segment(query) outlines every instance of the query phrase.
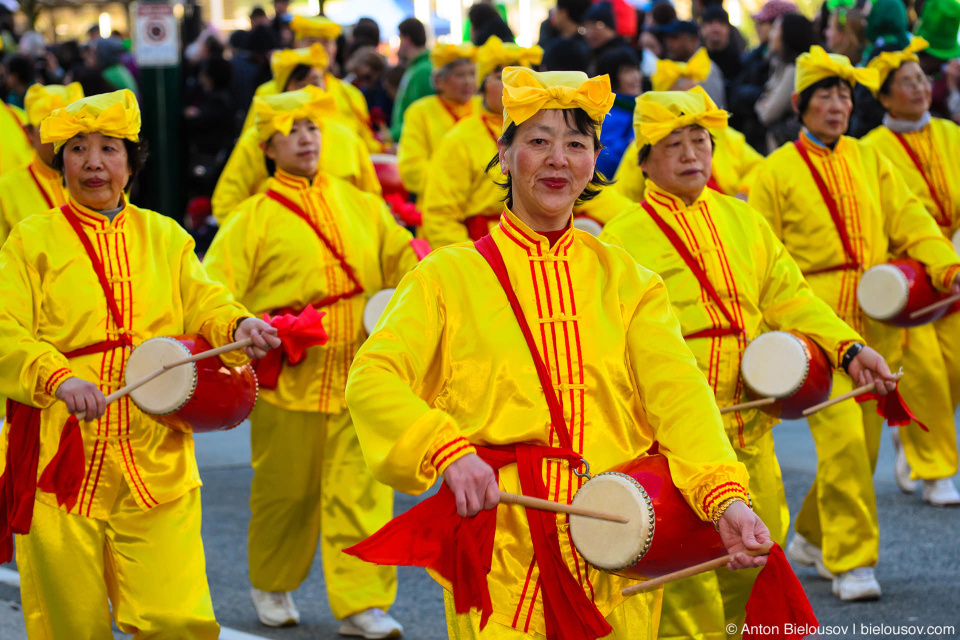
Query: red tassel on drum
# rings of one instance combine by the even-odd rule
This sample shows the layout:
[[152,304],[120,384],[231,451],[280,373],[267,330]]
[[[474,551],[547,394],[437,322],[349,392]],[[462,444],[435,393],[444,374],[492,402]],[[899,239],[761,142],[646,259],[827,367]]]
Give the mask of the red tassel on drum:
[[85,460],[82,436],[79,422],[76,416],[71,415],[62,429],[59,445],[56,453],[41,475],[37,484],[37,488],[43,491],[55,494],[59,505],[66,505],[68,509],[72,509],[77,502],[84,476],[85,466]]
[[816,631],[818,621],[801,585],[779,545],[775,543],[768,556],[767,563],[760,572],[754,584],[746,608],[746,618],[742,636],[743,640],[789,640],[802,638]]
[[923,431],[929,431],[926,425],[915,416],[901,396],[899,390],[896,388],[884,396],[874,392],[864,394],[856,397],[856,401],[861,403],[872,400],[877,400],[877,413],[885,419],[890,427],[906,426],[915,421]]

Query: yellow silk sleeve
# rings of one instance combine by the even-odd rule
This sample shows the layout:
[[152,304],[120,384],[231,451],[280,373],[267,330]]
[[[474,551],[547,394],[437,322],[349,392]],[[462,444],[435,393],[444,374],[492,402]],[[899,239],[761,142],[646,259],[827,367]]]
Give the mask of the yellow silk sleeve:
[[257,137],[256,128],[246,130],[239,138],[219,178],[211,199],[211,205],[213,214],[221,224],[225,222],[230,214],[234,213],[243,201],[262,190],[269,177]]
[[398,144],[397,163],[403,185],[409,192],[418,195],[422,194],[424,189],[425,174],[430,158],[428,139],[429,132],[425,104],[419,101],[413,104],[405,113],[403,132]]
[[635,140],[627,148],[622,158],[614,177],[615,183],[611,188],[635,204],[643,200],[645,189],[645,179],[643,172],[638,163],[638,151]]
[[756,211],[764,217],[778,239],[782,240],[783,236],[782,218],[780,213],[778,191],[775,174],[771,169],[769,160],[758,165],[748,197],[749,205]]
[[666,287],[659,276],[648,277],[646,288],[627,329],[627,352],[649,423],[660,446],[660,452],[667,457],[674,482],[701,519],[709,520],[721,502],[729,497],[741,497],[747,502],[748,476],[746,469],[738,460],[725,433],[713,394],[692,353],[682,338],[679,323],[670,306]]
[[754,149],[744,138],[742,146],[741,169],[741,178],[739,186],[738,193],[749,194],[755,180],[760,167],[765,157]]
[[[434,249],[469,240],[469,234],[463,221],[467,216],[466,211],[471,195],[472,179],[465,178],[463,171],[472,165],[470,150],[460,137],[448,134],[441,141],[425,175],[421,205],[423,216],[422,232],[424,237]],[[405,135],[409,128],[404,126]]]
[[382,273],[383,283],[385,287],[395,288],[409,271],[416,265],[419,260],[410,243],[413,237],[408,230],[397,223],[385,205],[378,206],[380,233],[380,262]]
[[27,258],[19,228],[15,228],[0,250],[0,311],[0,394],[22,403],[44,408],[51,406],[55,401],[56,390],[63,381],[73,376],[67,359],[52,344],[34,338],[39,333],[40,309],[42,298],[42,282],[39,274]]
[[[355,186],[361,190],[378,196],[382,196],[382,188],[373,163],[369,153],[363,145],[356,145],[355,150],[356,160],[360,174],[356,177]],[[329,171],[331,170],[323,162],[323,169]]]
[[264,234],[254,227],[263,218],[254,214],[232,215],[218,231],[209,249],[205,255],[203,265],[209,277],[225,286],[238,301],[244,301],[251,285],[256,279],[258,251]]

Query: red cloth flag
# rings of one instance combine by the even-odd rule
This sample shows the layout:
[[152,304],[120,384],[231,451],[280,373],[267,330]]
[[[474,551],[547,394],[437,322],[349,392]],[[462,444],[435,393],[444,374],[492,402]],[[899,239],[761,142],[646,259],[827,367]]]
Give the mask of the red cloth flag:
[[281,347],[285,356],[290,364],[296,364],[300,362],[307,348],[325,344],[328,339],[328,335],[323,326],[322,319],[327,312],[318,312],[309,304],[299,315],[286,314],[274,316],[264,315],[263,320],[278,330],[278,335],[282,343]]
[[882,395],[874,391],[856,397],[856,401],[860,403],[872,400],[877,400],[876,412],[885,419],[890,427],[906,426],[915,421],[923,431],[929,431],[926,425],[917,418],[906,404],[896,387],[892,392]]
[[802,587],[780,546],[775,543],[768,556],[766,565],[762,568],[752,589],[749,601],[746,606],[746,617],[742,640],[788,640],[803,638],[817,628],[819,624]]
[[85,457],[81,431],[78,419],[75,415],[71,415],[62,430],[58,450],[41,475],[37,485],[40,490],[55,494],[59,505],[66,505],[68,509],[72,509],[77,502],[84,477],[85,466]]
[[418,227],[422,225],[422,213],[414,203],[406,201],[402,195],[397,193],[384,194],[384,199],[388,204],[393,214],[409,226],[416,226]]

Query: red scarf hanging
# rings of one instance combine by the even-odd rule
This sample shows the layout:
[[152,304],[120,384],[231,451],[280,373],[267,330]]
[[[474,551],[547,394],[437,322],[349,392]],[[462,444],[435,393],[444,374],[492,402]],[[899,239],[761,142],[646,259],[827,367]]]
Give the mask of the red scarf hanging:
[[902,134],[898,132],[892,132],[901,144],[923,178],[934,201],[938,209],[939,215],[936,219],[937,224],[942,227],[950,227],[951,223],[947,214],[947,210],[940,199],[934,186],[924,169],[923,165],[919,157],[914,150],[908,143]]

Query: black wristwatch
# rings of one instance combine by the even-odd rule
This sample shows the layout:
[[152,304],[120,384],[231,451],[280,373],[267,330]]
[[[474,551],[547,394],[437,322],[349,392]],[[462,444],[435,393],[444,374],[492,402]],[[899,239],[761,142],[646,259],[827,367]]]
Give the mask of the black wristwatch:
[[853,360],[865,346],[863,343],[855,343],[850,346],[841,359],[841,366],[845,372],[849,374],[848,368]]

